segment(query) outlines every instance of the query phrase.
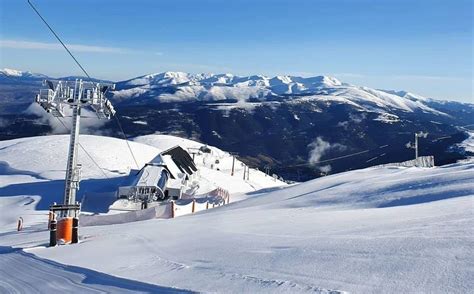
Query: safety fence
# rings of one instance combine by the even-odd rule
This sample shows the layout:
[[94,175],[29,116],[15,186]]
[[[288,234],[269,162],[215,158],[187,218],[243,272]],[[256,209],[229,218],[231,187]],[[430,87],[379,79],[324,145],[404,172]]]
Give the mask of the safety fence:
[[421,167],[430,168],[435,166],[434,161],[434,156],[421,156],[413,160],[403,161],[405,162],[392,163],[377,165],[377,167],[388,167],[392,166],[407,167]]
[[88,215],[82,214],[80,217],[80,226],[91,226],[117,224],[152,219],[158,218],[163,219],[173,218],[206,210],[221,206],[229,203],[230,199],[229,191],[219,188],[200,196],[205,196],[203,197],[188,199],[181,199],[174,201],[159,203],[147,209],[129,211],[121,213],[97,215]]
[[103,225],[118,224],[139,221],[157,218],[167,218],[171,215],[170,204],[166,204],[164,205],[160,205],[154,206],[150,208],[142,210],[130,211],[122,213],[111,214],[97,215],[87,215],[81,214],[79,219],[79,226],[94,226]]
[[192,195],[184,193],[183,194],[181,198],[184,199],[209,199],[207,200],[213,203],[220,202],[224,204],[231,202],[230,201],[230,193],[225,189],[219,187],[207,193],[206,193],[198,195]]
[[209,196],[204,198],[183,199],[175,201],[170,201],[171,211],[171,218],[172,218],[201,211],[221,206],[229,203],[230,198],[228,195],[224,198],[220,196]]

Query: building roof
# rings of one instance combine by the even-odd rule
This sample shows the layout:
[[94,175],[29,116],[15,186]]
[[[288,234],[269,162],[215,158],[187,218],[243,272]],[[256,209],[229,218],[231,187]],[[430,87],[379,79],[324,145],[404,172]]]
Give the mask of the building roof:
[[160,166],[149,165],[146,165],[140,172],[133,184],[135,186],[156,186],[162,175],[162,172],[168,170],[164,167]]
[[161,155],[167,155],[171,156],[172,159],[175,164],[182,173],[186,173],[187,175],[191,175],[197,171],[197,168],[193,160],[187,151],[183,149],[183,148],[179,146],[176,146],[162,152]]

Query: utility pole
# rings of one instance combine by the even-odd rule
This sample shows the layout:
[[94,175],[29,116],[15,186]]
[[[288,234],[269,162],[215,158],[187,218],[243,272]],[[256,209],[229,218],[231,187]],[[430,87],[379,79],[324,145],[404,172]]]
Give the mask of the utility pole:
[[249,167],[245,165],[244,165],[243,180],[249,180],[249,173],[250,167]]
[[418,142],[418,138],[426,138],[428,134],[429,133],[425,133],[421,131],[416,133],[415,134],[415,144],[414,148],[415,150],[415,160],[418,160],[419,154],[418,146],[419,146]]
[[415,160],[418,160],[418,133],[415,133]]
[[232,167],[231,176],[235,175],[234,174],[235,159],[235,155],[233,153],[232,155],[233,159],[232,160]]
[[269,176],[270,168],[269,164],[268,166],[267,164],[264,168],[265,170],[265,176]]
[[[54,204],[50,206],[50,210],[55,216],[58,211],[59,217],[57,224],[57,233],[54,227],[55,233],[50,235],[58,240],[62,239],[66,243],[78,243],[77,231],[78,227],[78,218],[80,210],[80,205],[76,201],[76,195],[79,188],[81,165],[77,163],[81,110],[83,106],[90,106],[95,112],[99,119],[108,119],[116,113],[110,101],[104,96],[108,89],[114,87],[111,85],[100,85],[99,83],[85,82],[77,78],[75,82],[65,81],[45,81],[44,84],[48,86],[48,89],[41,89],[34,100],[47,112],[58,118],[63,118],[66,116],[64,111],[66,107],[72,107],[72,126],[70,134],[70,138],[65,179],[63,204],[58,205]],[[56,244],[56,240],[50,240],[50,244]]]
[[419,146],[418,139],[421,138],[426,138],[428,134],[421,131],[420,131],[416,133],[415,134],[415,138],[414,147],[410,142],[407,146],[407,147],[416,149],[415,150],[415,166],[418,166],[419,150],[418,151]]

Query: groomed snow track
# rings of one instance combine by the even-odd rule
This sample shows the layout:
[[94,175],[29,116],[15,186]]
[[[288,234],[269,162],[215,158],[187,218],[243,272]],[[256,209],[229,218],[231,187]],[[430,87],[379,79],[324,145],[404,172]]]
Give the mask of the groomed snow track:
[[59,293],[64,291],[71,293],[183,293],[195,293],[185,290],[159,286],[126,279],[113,276],[80,267],[64,265],[49,260],[43,259],[19,249],[14,249],[10,247],[0,246],[0,289],[0,293]]

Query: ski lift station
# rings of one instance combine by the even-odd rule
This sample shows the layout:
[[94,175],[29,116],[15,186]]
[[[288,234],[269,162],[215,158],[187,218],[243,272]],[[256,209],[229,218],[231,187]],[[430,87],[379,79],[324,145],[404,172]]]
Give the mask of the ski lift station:
[[[151,206],[157,205],[161,202],[171,200],[177,200],[181,198],[184,192],[192,195],[197,188],[193,186],[193,181],[198,171],[194,161],[186,150],[179,146],[176,146],[162,152],[149,162],[139,171],[132,171],[130,175],[131,181],[130,185],[119,187],[117,194],[118,201],[113,205],[115,209],[119,209],[120,203],[125,204],[129,210],[134,205],[138,209],[145,209]],[[130,203],[125,203],[120,199],[126,200]]]

